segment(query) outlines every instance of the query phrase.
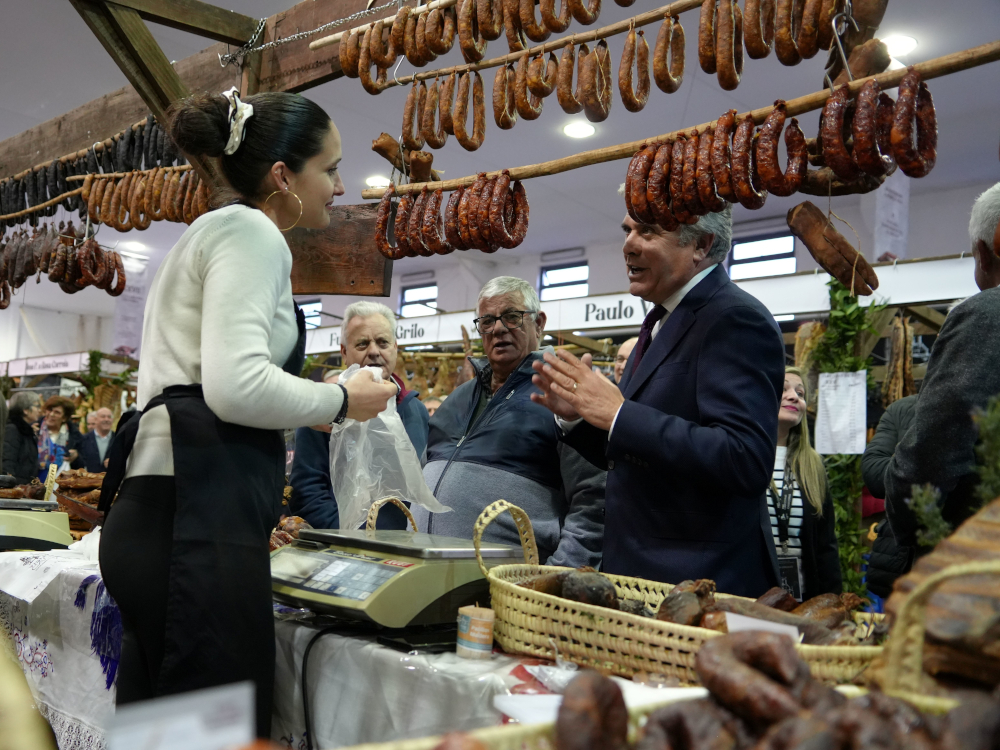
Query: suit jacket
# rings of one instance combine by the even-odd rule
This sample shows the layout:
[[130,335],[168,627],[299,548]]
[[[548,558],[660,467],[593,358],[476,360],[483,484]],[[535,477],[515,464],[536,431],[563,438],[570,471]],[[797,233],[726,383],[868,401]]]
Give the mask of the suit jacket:
[[[89,472],[93,472],[97,473],[107,471],[101,459],[96,439],[96,431],[90,430],[82,436],[79,445],[79,455],[78,462]],[[110,431],[111,441],[109,441],[108,448],[105,454],[105,458],[109,457],[111,444],[114,441],[115,431]]]
[[773,470],[777,432],[777,418],[784,377],[784,346],[773,316],[756,298],[737,288],[720,264],[688,293],[664,323],[633,375],[634,350],[620,385],[625,399],[610,434],[583,422],[563,438],[595,464],[608,467],[603,571],[674,583],[687,579],[713,578],[720,592],[756,597],[778,582],[777,562],[765,496]]

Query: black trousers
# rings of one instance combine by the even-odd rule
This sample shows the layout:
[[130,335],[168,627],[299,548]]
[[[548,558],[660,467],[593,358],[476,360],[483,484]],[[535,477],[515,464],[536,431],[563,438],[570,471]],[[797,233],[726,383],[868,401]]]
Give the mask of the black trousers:
[[109,511],[103,528],[100,549],[100,566],[106,588],[117,604],[122,615],[123,633],[121,656],[117,676],[117,705],[156,698],[160,667],[163,662],[170,567],[176,500],[175,479],[167,476],[141,476],[123,481],[117,500]]

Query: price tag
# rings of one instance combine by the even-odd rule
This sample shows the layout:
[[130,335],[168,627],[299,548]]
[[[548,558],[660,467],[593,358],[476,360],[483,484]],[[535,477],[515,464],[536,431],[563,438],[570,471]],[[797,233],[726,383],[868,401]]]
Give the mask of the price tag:
[[726,611],[727,628],[729,633],[748,631],[766,631],[786,635],[790,637],[797,643],[801,642],[802,637],[795,626],[746,616]]

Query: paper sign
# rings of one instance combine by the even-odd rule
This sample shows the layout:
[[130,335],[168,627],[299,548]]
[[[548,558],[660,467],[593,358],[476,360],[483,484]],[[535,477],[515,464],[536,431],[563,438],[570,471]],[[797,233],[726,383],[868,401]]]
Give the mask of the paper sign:
[[842,454],[863,454],[865,446],[867,386],[865,370],[855,372],[823,373],[819,374],[818,409],[815,431],[815,449],[821,454],[827,455]]
[[885,252],[890,252],[897,258],[907,258],[910,184],[910,179],[900,169],[886,179],[881,189],[877,191],[876,198],[873,259],[879,259]]
[[797,644],[801,639],[798,629],[794,626],[746,616],[730,612],[726,612],[727,629],[729,633],[748,631],[763,631],[786,635],[792,638]]
[[254,684],[248,681],[121,706],[117,709],[107,730],[107,750],[217,750],[250,744],[255,733],[254,704]]

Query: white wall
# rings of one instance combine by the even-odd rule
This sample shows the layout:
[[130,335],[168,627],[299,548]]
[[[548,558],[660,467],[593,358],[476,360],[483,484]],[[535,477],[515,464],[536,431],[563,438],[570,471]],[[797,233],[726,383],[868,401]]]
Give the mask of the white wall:
[[[537,285],[541,266],[540,253],[514,254],[502,250],[490,256],[473,251],[428,259],[407,259],[395,263],[390,297],[373,298],[398,311],[400,290],[404,285],[403,274],[433,269],[439,289],[439,308],[449,312],[472,309],[481,286],[490,278],[501,275],[513,275]],[[920,180],[915,180],[910,188],[908,259],[957,254],[969,250],[967,229],[970,210],[975,199],[990,183],[970,185],[945,191],[920,191]],[[598,294],[627,291],[620,243],[599,242],[586,247],[584,258],[590,265],[590,294]],[[872,261],[875,207],[875,192],[867,195],[835,198],[831,201],[832,211],[851,224],[857,232],[863,254]],[[787,230],[783,208],[796,204],[808,196],[795,196],[782,202],[771,200],[780,213],[758,218],[757,212],[739,212],[734,229],[736,238]],[[361,297],[323,297],[324,311],[340,315],[349,304]],[[796,242],[797,270],[812,270],[819,267],[803,244]],[[853,232],[846,225],[838,223],[839,230],[854,243]],[[828,201],[813,197],[812,201],[825,210]],[[335,325],[335,320],[326,318],[322,325]],[[750,221],[739,220],[749,215]]]
[[113,317],[66,312],[12,304],[0,317],[0,362],[27,357],[83,351],[94,349],[110,351],[113,332]]

